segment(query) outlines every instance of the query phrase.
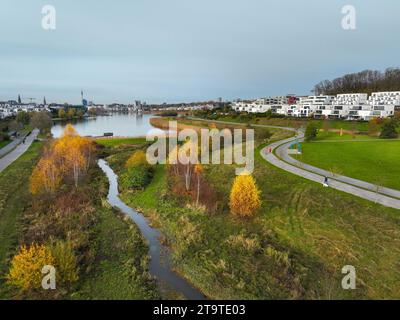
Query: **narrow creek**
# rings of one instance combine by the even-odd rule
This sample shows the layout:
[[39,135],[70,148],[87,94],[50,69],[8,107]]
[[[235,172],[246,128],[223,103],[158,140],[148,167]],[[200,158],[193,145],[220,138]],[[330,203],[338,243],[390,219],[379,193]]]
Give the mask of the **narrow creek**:
[[162,282],[173,288],[177,292],[183,295],[186,299],[193,300],[201,300],[205,299],[205,296],[184,279],[172,270],[171,256],[170,249],[162,244],[160,241],[161,234],[158,229],[151,228],[148,221],[144,216],[127,205],[119,198],[118,181],[118,177],[105,160],[101,159],[97,163],[106,175],[109,181],[109,186],[108,201],[110,205],[117,208],[130,217],[131,217],[140,230],[142,234],[148,242],[150,259],[149,271],[151,275],[155,277],[159,283]]

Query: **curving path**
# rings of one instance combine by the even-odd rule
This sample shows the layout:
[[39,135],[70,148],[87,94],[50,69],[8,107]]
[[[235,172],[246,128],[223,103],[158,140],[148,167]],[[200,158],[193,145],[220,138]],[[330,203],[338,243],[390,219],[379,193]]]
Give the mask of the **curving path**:
[[24,153],[25,153],[32,143],[36,138],[39,133],[39,129],[36,129],[32,131],[30,135],[26,136],[26,138],[25,143],[17,142],[17,146],[13,146],[9,152],[7,154],[0,158],[0,172],[1,172],[17,159]]
[[[397,209],[400,209],[400,191],[383,187],[378,187],[370,183],[345,176],[337,175],[333,176],[330,172],[301,162],[293,158],[288,155],[288,150],[291,144],[297,139],[300,141],[304,140],[304,132],[298,131],[297,135],[298,136],[276,142],[266,147],[261,150],[261,156],[266,160],[275,166],[291,173],[321,184],[321,186],[324,181],[325,176],[329,177],[329,187],[336,189],[379,204]],[[268,151],[272,149],[272,153]]]
[[[252,124],[251,127],[276,128],[296,132],[295,136],[290,138],[275,142],[267,146],[261,150],[261,156],[267,161],[277,167],[291,173],[312,181],[323,184],[325,177],[329,177],[329,187],[348,193],[353,195],[391,208],[400,209],[400,191],[384,187],[379,186],[360,180],[341,175],[334,175],[330,172],[301,162],[293,158],[288,154],[288,150],[293,142],[305,140],[303,131],[288,127],[284,127]],[[190,118],[188,119],[226,124],[241,125],[247,125],[240,123],[208,120],[197,118]]]

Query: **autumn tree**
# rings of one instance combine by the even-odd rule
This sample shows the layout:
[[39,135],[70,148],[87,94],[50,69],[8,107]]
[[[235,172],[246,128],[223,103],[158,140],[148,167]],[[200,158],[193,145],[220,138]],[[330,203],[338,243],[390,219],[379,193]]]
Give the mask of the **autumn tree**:
[[67,115],[68,119],[73,119],[76,115],[76,109],[72,108],[70,108],[69,110],[68,108]]
[[67,125],[61,137],[50,144],[46,150],[45,154],[39,162],[32,174],[30,181],[30,191],[34,194],[40,193],[41,191],[54,192],[64,179],[69,178],[74,182],[75,187],[77,187],[82,176],[86,174],[90,165],[93,161],[94,145],[89,139],[81,137],[76,131],[72,125]]
[[19,123],[23,125],[25,125],[29,124],[30,120],[30,116],[28,112],[23,111],[19,111],[16,116],[15,120]]
[[47,132],[49,132],[53,124],[52,118],[48,112],[34,112],[31,117],[30,122],[32,127],[34,128],[38,128],[42,133]]
[[38,164],[34,169],[30,178],[30,182],[29,189],[31,193],[35,195],[44,192],[55,192],[61,183],[62,179],[62,172],[60,167],[56,163],[50,156],[46,156],[39,160]]
[[261,205],[260,192],[256,185],[254,178],[250,175],[240,175],[235,178],[231,191],[230,198],[230,205],[231,213],[237,216],[242,217],[251,217]]
[[42,268],[47,265],[54,265],[55,260],[50,251],[45,245],[32,244],[30,247],[22,246],[18,254],[14,256],[11,262],[11,267],[8,275],[6,276],[7,280],[10,284],[20,288],[25,291],[32,289],[36,289],[40,288],[43,276],[41,272]]
[[62,119],[66,118],[66,113],[65,109],[59,109],[58,113],[58,117]]
[[380,131],[381,119],[379,118],[374,118],[370,120],[368,124],[368,131],[369,135],[374,136],[376,136],[379,132]]

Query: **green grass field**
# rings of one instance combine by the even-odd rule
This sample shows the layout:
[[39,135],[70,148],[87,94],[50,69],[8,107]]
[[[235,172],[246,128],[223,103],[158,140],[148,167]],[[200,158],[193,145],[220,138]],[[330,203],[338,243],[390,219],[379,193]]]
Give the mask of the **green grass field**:
[[340,133],[334,132],[328,132],[320,131],[317,136],[318,137],[314,140],[317,141],[355,141],[376,140],[380,139],[378,137],[374,137],[364,134],[358,134],[352,135],[347,133],[343,133],[341,136]]
[[367,181],[376,184],[400,190],[400,140],[392,141],[388,140],[372,141],[336,142],[321,142],[326,140],[319,142],[303,143],[303,154],[295,157],[300,161],[328,170],[351,177]]
[[[293,299],[298,298],[321,299],[400,298],[400,273],[398,267],[400,256],[400,218],[398,210],[387,208],[334,190],[322,188],[320,184],[313,183],[273,167],[261,158],[258,147],[256,151],[254,176],[261,191],[262,207],[254,219],[238,220],[230,215],[228,204],[229,193],[234,177],[234,167],[226,165],[206,166],[205,178],[217,193],[220,204],[220,212],[211,215],[189,206],[182,205],[171,198],[167,187],[165,166],[157,166],[152,183],[142,192],[122,191],[122,199],[133,207],[141,209],[162,232],[173,249],[176,269],[198,287],[209,297],[215,299]],[[349,263],[357,269],[357,290],[345,291],[341,289],[341,268]],[[124,151],[113,155],[109,162],[116,172],[121,172],[123,163],[130,153]]]

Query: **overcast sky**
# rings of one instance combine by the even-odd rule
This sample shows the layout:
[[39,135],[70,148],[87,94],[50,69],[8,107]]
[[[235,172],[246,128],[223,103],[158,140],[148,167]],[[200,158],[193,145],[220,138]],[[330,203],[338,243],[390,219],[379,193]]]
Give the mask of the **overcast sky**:
[[[396,0],[217,0],[50,0],[1,0],[0,35],[0,100],[16,99],[19,93],[23,99],[33,97],[41,101],[45,95],[48,101],[78,103],[82,87],[87,99],[99,103],[120,102],[127,103],[136,100],[144,100],[151,103],[191,101],[222,98],[227,99],[259,97],[271,95],[308,94],[316,82],[369,68],[382,70],[387,67],[400,65],[400,1]],[[342,7],[347,4],[353,4],[357,11],[357,30],[342,30]],[[41,27],[42,7],[51,3],[56,9],[56,31],[46,31]]]

